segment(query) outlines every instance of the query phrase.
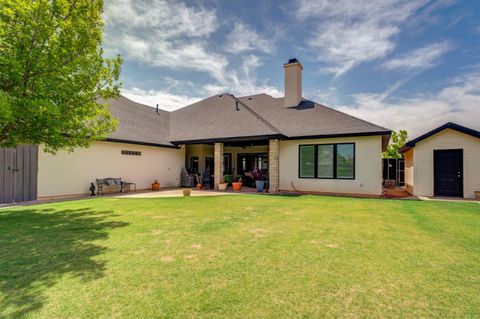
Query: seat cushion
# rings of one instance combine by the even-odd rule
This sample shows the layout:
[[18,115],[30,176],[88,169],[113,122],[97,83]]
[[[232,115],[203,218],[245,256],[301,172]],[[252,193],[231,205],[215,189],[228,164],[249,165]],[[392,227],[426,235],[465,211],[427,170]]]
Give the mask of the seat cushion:
[[115,179],[111,178],[106,178],[105,180],[105,184],[109,186],[116,186]]
[[117,186],[121,186],[122,184],[122,179],[120,178],[114,178],[114,181]]

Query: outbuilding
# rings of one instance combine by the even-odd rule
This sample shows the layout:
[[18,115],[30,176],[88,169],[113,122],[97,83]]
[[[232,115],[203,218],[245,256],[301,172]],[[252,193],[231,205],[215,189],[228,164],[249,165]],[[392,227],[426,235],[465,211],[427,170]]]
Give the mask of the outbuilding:
[[475,192],[480,190],[480,131],[449,122],[408,142],[401,149],[405,157],[405,186],[408,192],[416,196],[441,196],[471,198],[475,198]]

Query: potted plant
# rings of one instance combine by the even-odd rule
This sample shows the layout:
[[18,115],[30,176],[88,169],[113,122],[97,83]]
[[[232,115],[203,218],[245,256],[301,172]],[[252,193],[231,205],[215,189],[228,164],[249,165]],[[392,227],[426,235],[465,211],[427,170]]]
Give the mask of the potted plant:
[[232,181],[232,176],[230,175],[225,175],[224,178],[225,183],[227,183],[227,185],[230,185]]
[[241,178],[239,178],[237,182],[232,182],[233,191],[236,192],[240,192],[243,184]]
[[227,188],[228,184],[225,180],[225,178],[221,178],[220,182],[218,186],[218,190],[221,191],[225,191]]
[[197,183],[196,186],[197,189],[200,190],[204,187],[203,186],[201,183]]
[[183,195],[183,196],[187,197],[191,195],[191,189],[189,188],[184,188],[182,189]]
[[152,184],[151,183],[152,189],[152,191],[158,191],[160,188],[160,184],[158,180],[156,178]]
[[475,191],[474,194],[475,192],[475,196],[476,200],[480,200],[480,191]]
[[251,174],[255,182],[256,186],[257,192],[263,192],[264,188],[264,176],[261,170],[256,166],[255,166],[253,170],[252,169]]

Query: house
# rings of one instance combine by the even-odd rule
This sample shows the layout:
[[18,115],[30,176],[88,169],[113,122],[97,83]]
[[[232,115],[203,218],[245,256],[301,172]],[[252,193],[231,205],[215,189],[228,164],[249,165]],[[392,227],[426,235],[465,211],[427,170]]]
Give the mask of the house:
[[94,142],[90,148],[77,150],[72,153],[60,152],[55,155],[47,154],[40,148],[36,156],[34,151],[30,152],[32,162],[29,171],[38,171],[38,176],[17,182],[29,190],[29,194],[17,198],[60,196],[87,193],[91,182],[103,177],[119,177],[136,182],[139,189],[148,188],[153,179],[158,179],[163,187],[179,186],[182,166],[202,174],[207,166],[213,172],[215,188],[225,173],[240,176],[257,166],[268,176],[270,191],[287,190],[297,190],[314,192],[382,195],[382,168],[381,155],[389,141],[392,131],[303,98],[302,93],[302,65],[297,59],[291,59],[284,65],[285,81],[285,97],[275,98],[266,94],[238,97],[228,93],[215,95],[172,112],[157,110],[131,101],[124,97],[108,101],[112,114],[119,119],[119,128],[104,141]]
[[475,191],[480,191],[480,132],[454,123],[449,122],[406,143],[401,150],[404,154],[405,160],[405,184],[408,192],[417,196],[446,196],[470,198],[475,198]]

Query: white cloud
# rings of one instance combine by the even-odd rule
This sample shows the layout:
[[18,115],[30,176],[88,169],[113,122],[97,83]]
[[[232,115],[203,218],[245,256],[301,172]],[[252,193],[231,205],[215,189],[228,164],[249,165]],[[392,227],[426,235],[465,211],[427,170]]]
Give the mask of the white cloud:
[[476,129],[480,129],[480,125],[478,113],[480,102],[480,72],[465,75],[452,80],[447,86],[437,92],[407,97],[402,99],[390,99],[384,94],[358,94],[353,96],[355,101],[352,106],[344,106],[337,108],[342,111],[372,122],[395,130],[402,129],[408,129],[411,138],[447,122],[455,122]]
[[245,24],[244,23],[236,22],[234,28],[231,33],[227,37],[227,41],[224,47],[226,51],[231,53],[238,54],[250,51],[258,51],[266,53],[271,53],[274,49],[274,45],[273,40],[269,39],[260,35],[256,31]]
[[414,69],[418,70],[422,70],[430,68],[434,66],[438,63],[438,59],[443,55],[451,50],[452,50],[452,46],[449,42],[445,41],[444,42],[433,44],[408,52],[400,57],[389,60],[382,64],[385,69],[392,70],[410,70]]
[[315,33],[310,37],[309,45],[318,51],[318,60],[327,64],[325,71],[332,72],[338,77],[361,63],[368,62],[384,57],[393,51],[395,47],[395,36],[399,34],[402,26],[420,10],[429,4],[431,0],[371,0],[367,1],[349,0],[338,0],[334,1],[324,0],[315,1],[303,0],[297,0],[296,13],[298,20],[311,19],[316,26]]
[[134,87],[130,89],[122,89],[122,95],[138,103],[144,104],[152,107],[156,107],[156,104],[159,104],[159,108],[170,111],[189,105],[198,101],[203,98],[185,96],[183,95],[176,95],[166,91],[145,90],[138,88]]
[[117,51],[128,57],[142,61],[151,65],[175,69],[194,70],[207,73],[219,81],[224,81],[224,73],[228,63],[227,59],[223,55],[211,52],[207,40],[210,35],[217,30],[219,24],[215,10],[210,10],[203,8],[188,7],[183,3],[172,1],[155,0],[146,2],[129,0],[106,1],[104,16],[107,27],[105,41],[108,52]]

